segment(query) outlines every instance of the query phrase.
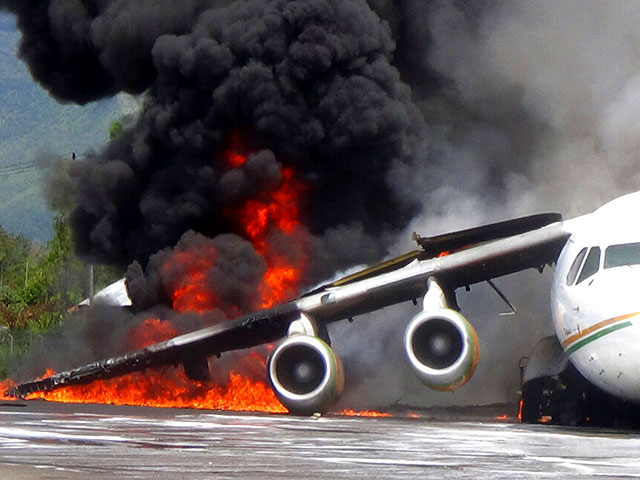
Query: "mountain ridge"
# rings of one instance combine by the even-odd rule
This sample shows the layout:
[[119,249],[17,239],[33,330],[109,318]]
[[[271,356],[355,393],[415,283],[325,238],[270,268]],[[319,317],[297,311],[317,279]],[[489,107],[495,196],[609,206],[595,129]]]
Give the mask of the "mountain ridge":
[[[59,104],[33,80],[26,66],[16,57],[20,35],[16,28],[13,16],[7,13],[0,13],[0,171],[3,166],[34,163],[37,157],[44,154],[56,157],[98,149],[107,142],[109,125],[126,114],[127,106],[116,97],[81,106]],[[0,176],[0,226],[13,234],[21,234],[30,239],[43,242],[51,238],[53,231],[51,226],[53,215],[45,201],[42,188],[44,175],[42,170],[32,168],[25,172]]]

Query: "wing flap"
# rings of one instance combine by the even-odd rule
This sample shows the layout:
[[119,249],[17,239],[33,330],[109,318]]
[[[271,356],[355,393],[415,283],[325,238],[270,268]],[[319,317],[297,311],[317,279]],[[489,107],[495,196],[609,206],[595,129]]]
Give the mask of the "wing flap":
[[419,244],[423,251],[432,256],[436,256],[445,251],[456,251],[463,248],[494,240],[513,236],[538,229],[562,221],[562,216],[558,213],[541,213],[517,218],[436,236],[424,237],[414,233],[414,240]]
[[434,275],[446,282],[450,288],[456,288],[473,284],[532,268],[540,268],[547,264],[554,263],[570,235],[561,221],[542,228],[478,245],[437,259],[434,268]]

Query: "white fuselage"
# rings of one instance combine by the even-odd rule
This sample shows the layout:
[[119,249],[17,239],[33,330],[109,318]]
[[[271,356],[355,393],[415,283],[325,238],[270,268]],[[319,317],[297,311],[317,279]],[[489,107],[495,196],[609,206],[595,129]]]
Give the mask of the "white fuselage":
[[640,192],[621,197],[605,205],[591,214],[565,222],[572,234],[559,257],[552,288],[551,301],[553,321],[557,336],[569,358],[582,375],[595,385],[612,394],[626,399],[640,402]]

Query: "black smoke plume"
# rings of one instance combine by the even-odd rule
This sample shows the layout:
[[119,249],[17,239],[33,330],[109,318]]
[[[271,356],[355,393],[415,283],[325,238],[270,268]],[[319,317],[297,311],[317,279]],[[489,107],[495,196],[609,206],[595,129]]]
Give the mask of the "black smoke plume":
[[179,34],[189,32],[206,2],[198,0],[182,1],[179,8],[170,0],[147,0],[132,2],[123,1],[85,0],[81,1],[71,0],[56,1],[40,0],[1,0],[0,6],[16,14],[18,26],[22,34],[19,50],[19,57],[26,62],[35,80],[41,83],[55,97],[61,101],[82,104],[123,91],[131,93],[142,93],[152,84],[156,76],[151,54],[151,50],[158,37],[164,34]]
[[[127,265],[135,260],[144,266],[152,253],[174,244],[187,229],[211,236],[239,230],[224,211],[273,183],[281,165],[290,165],[310,187],[305,201],[303,222],[319,242],[311,242],[321,250],[326,236],[341,235],[360,244],[327,263],[332,253],[323,251],[321,269],[311,265],[308,271],[322,274],[335,266],[370,260],[384,253],[385,247],[372,241],[402,227],[419,206],[391,190],[387,174],[396,167],[414,163],[418,136],[425,135],[421,116],[411,102],[411,93],[392,63],[394,45],[389,28],[363,0],[258,0],[227,2],[192,0],[184,2],[126,1],[31,0],[2,3],[16,14],[23,35],[19,53],[36,79],[59,100],[83,103],[119,92],[146,93],[139,121],[95,158],[76,167],[74,173],[77,204],[71,217],[77,253],[93,262]],[[240,132],[255,158],[231,173],[223,154],[234,132]]]

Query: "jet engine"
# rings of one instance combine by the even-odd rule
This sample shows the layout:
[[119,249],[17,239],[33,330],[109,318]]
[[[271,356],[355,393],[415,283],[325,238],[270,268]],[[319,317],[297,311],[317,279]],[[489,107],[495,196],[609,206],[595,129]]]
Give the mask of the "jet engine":
[[327,343],[316,337],[307,335],[297,334],[288,337],[281,342],[270,356],[268,363],[268,374],[271,385],[279,401],[292,413],[298,415],[311,415],[317,412],[324,413],[338,397],[341,393],[344,385],[344,374],[342,364]]
[[407,327],[404,338],[405,350],[412,368],[422,382],[432,389],[443,391],[449,391],[454,390],[463,385],[470,379],[477,365],[479,352],[477,335],[472,325],[459,313],[449,308],[442,308],[433,310],[422,311],[413,318]]

